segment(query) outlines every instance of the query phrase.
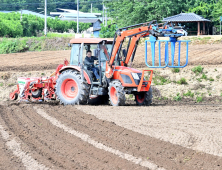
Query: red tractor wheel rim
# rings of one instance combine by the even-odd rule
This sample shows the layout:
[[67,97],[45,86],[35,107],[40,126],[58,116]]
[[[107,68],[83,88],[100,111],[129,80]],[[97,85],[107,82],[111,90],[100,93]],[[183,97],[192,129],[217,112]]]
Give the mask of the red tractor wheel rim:
[[110,91],[110,95],[111,99],[114,104],[117,104],[118,100],[117,92],[115,88],[116,87],[111,87]]
[[139,103],[143,103],[145,99],[145,94],[139,94],[141,95],[136,95],[136,98]]
[[78,92],[78,86],[76,82],[72,79],[65,79],[62,84],[61,89],[62,95],[67,99],[71,100],[75,98],[77,96]]

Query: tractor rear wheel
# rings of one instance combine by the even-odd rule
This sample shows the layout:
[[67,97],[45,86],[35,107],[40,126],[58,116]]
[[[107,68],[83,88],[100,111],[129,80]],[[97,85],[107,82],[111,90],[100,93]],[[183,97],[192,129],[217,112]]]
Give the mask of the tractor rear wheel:
[[152,88],[150,87],[149,91],[145,92],[141,92],[137,94],[135,94],[135,96],[136,104],[140,106],[149,106],[152,102],[152,96],[153,98],[152,93]]
[[110,82],[109,85],[109,97],[111,105],[116,106],[121,106],[125,105],[125,100],[126,100],[125,96],[125,92],[123,87],[122,85],[119,81],[115,80],[114,80]]
[[87,101],[89,97],[89,86],[85,80],[82,80],[79,72],[72,70],[66,70],[60,74],[56,82],[55,91],[56,95],[58,100],[60,100],[60,103],[66,105],[85,104],[87,104]]

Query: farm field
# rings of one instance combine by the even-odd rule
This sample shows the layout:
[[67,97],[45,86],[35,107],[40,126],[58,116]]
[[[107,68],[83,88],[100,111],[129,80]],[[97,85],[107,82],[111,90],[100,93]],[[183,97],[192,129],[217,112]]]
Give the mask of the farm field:
[[[50,76],[56,68],[58,64],[62,64],[65,58],[69,60],[70,51],[50,51],[7,54],[0,55],[0,155],[0,169],[106,169],[149,169],[153,170],[176,169],[183,169],[187,170],[194,169],[222,169],[222,85],[222,49],[221,44],[202,44],[189,46],[189,65],[178,73],[173,73],[171,69],[154,69],[157,83],[153,81],[154,97],[153,104],[148,107],[138,107],[131,96],[127,96],[127,105],[122,107],[114,107],[107,105],[91,106],[93,105],[62,106],[58,102],[34,103],[22,103],[8,101],[8,95],[16,86],[16,81],[18,77]],[[140,69],[146,68],[144,54],[144,46],[138,46],[133,67]],[[196,74],[191,70],[199,65],[203,68],[203,73]],[[176,83],[182,78],[186,78],[187,84],[180,84]],[[161,77],[167,79],[161,85]],[[179,95],[182,100],[177,100]]]

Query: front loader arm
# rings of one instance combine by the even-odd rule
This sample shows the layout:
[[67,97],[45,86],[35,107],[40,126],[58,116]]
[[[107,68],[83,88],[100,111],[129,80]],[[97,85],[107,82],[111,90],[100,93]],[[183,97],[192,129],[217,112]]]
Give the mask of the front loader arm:
[[[118,56],[121,49],[122,45],[123,42],[126,37],[131,37],[131,40],[125,61],[124,61],[123,65],[127,65],[131,57],[136,45],[137,41],[142,37],[148,36],[149,34],[149,30],[153,29],[150,23],[147,27],[147,25],[145,27],[144,25],[138,28],[136,28],[129,30],[125,30],[121,32],[118,29],[117,33],[116,31],[117,37],[113,45],[113,48],[111,56],[109,61],[107,62],[106,67],[106,76],[107,78],[111,78],[113,74],[113,71],[112,66],[115,60]],[[144,23],[146,24],[148,23]],[[129,28],[128,26],[127,28]]]

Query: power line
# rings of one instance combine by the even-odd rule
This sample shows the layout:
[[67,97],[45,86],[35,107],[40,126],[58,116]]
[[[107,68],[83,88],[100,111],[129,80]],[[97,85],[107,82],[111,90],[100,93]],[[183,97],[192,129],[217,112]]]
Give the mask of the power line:
[[[44,3],[17,3],[11,4],[7,3],[4,3],[0,5],[3,6],[20,6],[27,5],[31,6],[40,5],[44,5]],[[109,2],[114,1],[119,1],[117,0],[103,0],[105,1],[101,0],[96,0],[98,1],[87,1],[79,2],[79,4],[83,4],[94,3]],[[46,4],[49,4],[47,5],[54,4],[74,4],[78,5],[77,4],[76,2],[51,2]]]

